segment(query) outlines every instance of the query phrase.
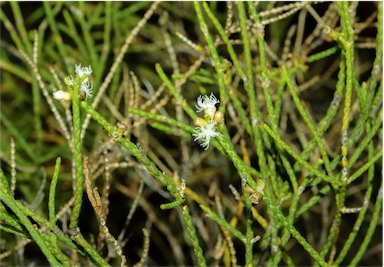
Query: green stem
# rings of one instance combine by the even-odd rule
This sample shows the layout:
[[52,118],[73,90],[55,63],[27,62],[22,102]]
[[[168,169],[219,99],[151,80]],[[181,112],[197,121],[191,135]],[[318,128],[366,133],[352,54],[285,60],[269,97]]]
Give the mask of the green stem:
[[284,226],[292,235],[303,247],[312,257],[318,263],[322,266],[328,266],[328,265],[320,255],[306,240],[296,229],[288,220],[283,214],[272,202],[268,197],[264,196],[263,199],[265,203],[274,215]]
[[79,245],[84,248],[84,249],[92,259],[98,266],[110,266],[94,249],[86,240],[82,235],[81,233],[77,233],[73,238],[76,242]]
[[[40,215],[34,211],[32,210],[27,206],[18,201],[16,201],[15,204],[19,210],[21,210],[22,213],[29,217],[30,217],[36,222],[41,224],[45,224],[46,222],[45,218],[44,218]],[[0,168],[0,185],[2,190],[12,196],[13,196],[13,194],[9,187],[7,180],[2,170]]]
[[[375,176],[374,173],[375,168],[372,164],[368,171],[367,188],[366,192],[364,197],[363,206],[354,225],[352,232],[349,235],[347,241],[343,245],[338,257],[337,258],[334,263],[335,266],[338,266],[342,262],[344,258],[347,254],[354,242],[358,232],[364,220],[368,207],[365,203],[369,203],[372,194],[373,188],[373,180]],[[370,159],[373,155],[374,149],[374,145],[372,141],[368,146],[368,156]],[[366,124],[366,130],[369,132],[371,128],[370,124],[368,121]]]
[[181,198],[177,200],[169,203],[159,205],[161,206],[159,207],[163,210],[165,210],[175,208],[179,206],[185,202],[185,199]]
[[74,83],[72,94],[71,93],[72,98],[73,132],[74,154],[76,179],[75,194],[75,200],[70,222],[70,229],[77,227],[79,217],[81,209],[82,204],[83,188],[84,181],[83,172],[82,153],[81,132],[80,102],[80,87],[82,82],[85,78],[85,74],[83,78],[77,77]]
[[336,213],[333,219],[333,222],[331,228],[330,228],[328,237],[326,242],[320,254],[324,258],[328,253],[331,248],[335,243],[337,241],[338,235],[337,233],[340,231],[340,226],[342,218],[342,215],[341,210],[344,206],[345,200],[346,189],[345,187],[341,187],[340,189],[336,191],[336,197],[335,195],[336,203]]
[[370,221],[368,229],[364,237],[363,241],[360,245],[358,252],[357,252],[349,265],[350,266],[356,266],[359,262],[366,251],[374,233],[377,225],[379,221],[382,216],[382,212],[381,214],[383,195],[382,190],[382,186],[381,184],[377,197],[376,201],[373,215]]
[[[200,26],[201,32],[202,32],[212,57],[217,76],[217,80],[219,88],[221,105],[219,110],[224,114],[225,112],[225,108],[227,101],[227,95],[225,85],[225,81],[223,67],[220,58],[219,54],[214,44],[213,39],[209,31],[203,15],[200,3],[195,1],[194,4],[195,9]],[[204,7],[207,11],[206,5]]]
[[44,238],[35,228],[27,216],[20,207],[15,199],[7,192],[6,188],[2,187],[0,189],[0,200],[12,210],[20,220],[31,236],[32,238],[40,248],[43,253],[46,257],[51,266],[61,266],[60,262],[56,259],[48,245],[45,241]]
[[324,162],[325,167],[331,180],[331,181],[335,181],[330,164],[330,161],[323,143],[322,142],[321,137],[313,122],[306,111],[305,111],[304,107],[301,102],[297,93],[294,88],[291,80],[288,75],[288,73],[285,66],[283,66],[282,69],[283,75],[285,79],[292,97],[297,108],[297,109],[305,122],[308,128],[311,132],[314,138],[319,149],[321,155]]
[[168,78],[164,72],[160,64],[156,64],[155,68],[160,77],[167,86],[175,98],[180,104],[188,115],[193,119],[197,117],[195,113],[191,107],[187,104],[185,100],[178,91],[177,91],[175,87],[172,83]]
[[331,182],[328,176],[318,170],[309,163],[306,161],[298,154],[292,149],[278,136],[274,133],[268,125],[264,124],[263,126],[264,128],[277,143],[289,154],[297,161],[305,167],[315,175],[327,182]]
[[203,252],[201,246],[199,245],[199,241],[197,236],[196,234],[196,230],[193,224],[193,222],[187,205],[183,205],[182,210],[184,220],[190,240],[192,244],[198,263],[199,266],[204,267],[206,266],[206,262],[204,258]]
[[241,241],[245,243],[246,241],[246,236],[245,236],[239,231],[230,224],[225,220],[211,210],[208,206],[202,205],[200,205],[201,209],[205,211],[207,214],[209,219],[213,220],[215,222],[227,230],[234,236],[236,237]]
[[[235,151],[228,134],[226,128],[224,124],[220,124],[222,125],[219,125],[220,132],[223,133],[223,136],[218,138],[219,141],[222,146],[238,171],[241,176],[245,179],[251,188],[255,191],[257,191],[258,187],[257,183],[255,181],[251,175],[246,165],[243,160],[239,157]],[[264,177],[259,173],[258,172],[259,178],[260,178]]]
[[252,210],[252,205],[248,192],[244,191],[244,199],[246,211],[246,228],[245,253],[245,259],[246,261],[245,266],[250,267],[252,266],[253,258],[253,249],[254,241],[253,243],[254,234],[252,228],[252,213],[251,208]]
[[59,50],[60,58],[64,64],[62,65],[66,66],[66,70],[69,70],[69,60],[65,60],[69,58],[65,49],[64,43],[58,28],[58,24],[55,19],[55,15],[54,12],[51,7],[52,7],[52,3],[47,2],[43,2],[44,9],[46,14],[47,21],[55,37],[53,40],[57,46],[58,50]]
[[336,46],[325,50],[312,55],[307,58],[306,63],[311,63],[327,57],[334,54],[339,51],[339,47],[337,46]]
[[369,167],[373,164],[379,159],[382,157],[383,151],[382,149],[376,153],[375,156],[362,166],[352,175],[351,175],[346,183],[346,184],[350,184],[351,183],[356,179],[362,175],[365,171],[369,169]]
[[[147,156],[143,155],[138,147],[130,141],[123,137],[119,136],[116,141],[118,142],[126,148],[127,148],[129,152],[141,162],[142,162],[150,173],[165,186],[166,186],[169,191],[176,199],[180,199],[180,195],[176,185],[172,178],[168,176],[164,173],[160,171],[157,167]],[[86,102],[84,100],[81,105],[87,113],[91,115],[91,117],[97,121],[111,136],[118,136],[119,134],[114,127],[110,124],[96,111]]]
[[61,159],[59,156],[56,161],[54,172],[50,187],[49,198],[48,207],[49,205],[49,224],[50,228],[54,227],[55,223],[55,205],[56,193],[55,195],[56,187],[59,175],[61,160]]

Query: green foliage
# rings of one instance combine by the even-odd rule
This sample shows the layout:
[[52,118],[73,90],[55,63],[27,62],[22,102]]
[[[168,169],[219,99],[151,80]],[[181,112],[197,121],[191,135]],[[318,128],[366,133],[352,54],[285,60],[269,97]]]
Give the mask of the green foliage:
[[382,204],[382,2],[261,2],[109,2],[84,2],[2,3],[0,12],[2,41],[0,53],[1,87],[0,252],[0,265],[103,266],[121,265],[276,266],[280,265],[349,266],[382,264],[381,214]]

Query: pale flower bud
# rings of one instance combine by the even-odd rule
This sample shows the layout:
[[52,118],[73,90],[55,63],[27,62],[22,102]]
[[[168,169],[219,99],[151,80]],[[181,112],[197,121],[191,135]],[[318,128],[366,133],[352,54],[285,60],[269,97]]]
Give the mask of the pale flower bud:
[[65,91],[60,90],[58,91],[57,91],[53,93],[53,97],[58,100],[70,101],[72,99],[70,94],[69,92],[65,92]]

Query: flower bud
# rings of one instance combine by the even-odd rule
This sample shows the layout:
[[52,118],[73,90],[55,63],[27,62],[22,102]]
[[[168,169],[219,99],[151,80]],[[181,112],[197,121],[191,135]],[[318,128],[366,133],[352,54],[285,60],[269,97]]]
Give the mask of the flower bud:
[[194,119],[194,125],[198,127],[203,127],[208,125],[206,124],[208,124],[206,120],[200,117],[198,117]]
[[214,122],[219,123],[223,120],[224,116],[222,112],[221,111],[217,111],[214,113],[213,120]]

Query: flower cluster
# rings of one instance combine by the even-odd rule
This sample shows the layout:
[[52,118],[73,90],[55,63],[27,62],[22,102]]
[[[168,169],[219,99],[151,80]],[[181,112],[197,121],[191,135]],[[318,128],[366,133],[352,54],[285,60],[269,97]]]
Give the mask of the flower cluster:
[[210,96],[204,95],[206,96],[199,96],[197,99],[197,105],[195,106],[198,112],[204,111],[204,118],[198,117],[193,121],[196,127],[193,136],[195,137],[194,141],[198,140],[202,140],[201,146],[205,148],[206,151],[209,147],[210,139],[221,136],[221,134],[215,131],[216,125],[222,121],[223,117],[222,113],[216,109],[216,104],[221,103],[212,92]]
[[[83,78],[84,74],[85,75],[87,76],[82,80],[82,82],[80,86],[80,91],[81,95],[87,99],[91,97],[92,95],[92,85],[89,80],[88,77],[92,74],[92,70],[91,66],[85,67],[81,67],[81,64],[77,64],[79,65],[75,65],[75,70],[76,74],[79,78]],[[60,90],[53,93],[53,97],[58,100],[70,101],[72,98],[70,93]],[[71,76],[69,76],[65,78],[65,84],[71,88],[74,84],[74,78]]]
[[197,105],[195,105],[196,108],[198,113],[199,112],[204,111],[204,113],[209,115],[212,119],[216,110],[216,104],[220,103],[220,102],[215,96],[212,92],[210,96],[204,95],[206,96],[202,96],[200,95],[197,99]]

